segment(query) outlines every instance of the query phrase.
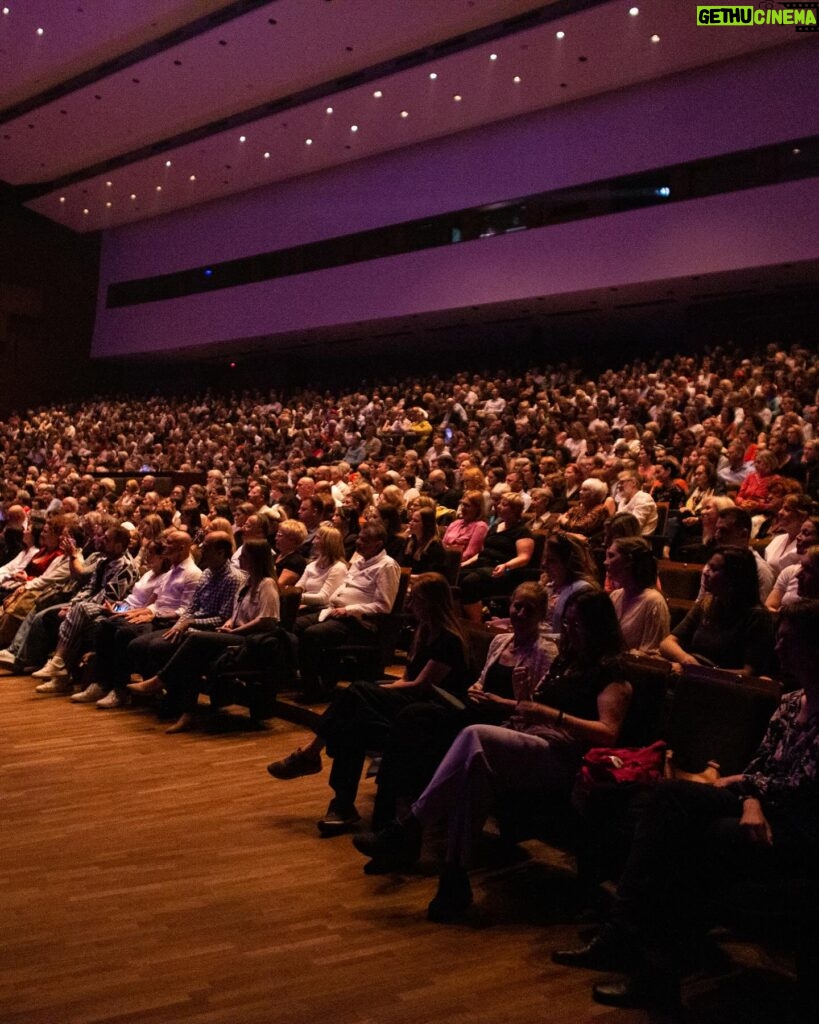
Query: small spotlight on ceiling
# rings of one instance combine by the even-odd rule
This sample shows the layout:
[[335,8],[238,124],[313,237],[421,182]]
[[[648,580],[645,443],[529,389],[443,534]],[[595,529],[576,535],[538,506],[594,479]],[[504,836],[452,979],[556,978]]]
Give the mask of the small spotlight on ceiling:
[[792,155],[800,155],[801,153],[801,149],[797,147],[796,147],[792,149]]
[[3,15],[7,15],[10,13],[10,9],[6,6],[7,7],[3,7],[2,11]]
[[565,38],[565,32],[562,30],[560,30],[556,32],[556,37],[559,41]]
[[83,210],[83,214],[86,215],[90,214],[89,213],[89,209],[88,208],[84,208]]
[[162,186],[161,185],[157,185],[156,187],[156,191],[159,192],[163,191],[162,190]]
[[326,114],[330,115],[334,112],[334,108],[332,106],[328,106],[326,109]]
[[382,90],[379,89],[374,91],[373,96],[375,98],[382,98],[383,94]]
[[639,8],[635,6],[634,6],[629,9],[629,15],[634,16],[640,15],[639,14]]
[[521,83],[521,78],[519,75],[515,75],[517,76],[514,76],[513,81],[516,85]]
[[194,182],[196,181],[196,175],[193,175],[193,174],[189,176],[189,181]]
[[36,29],[36,34],[39,36],[43,36],[44,32],[44,30],[41,26]]
[[170,160],[166,160],[165,162],[165,166],[166,168],[170,168],[172,165],[172,161]]
[[106,187],[112,187],[112,181],[108,180],[106,182]]
[[456,102],[461,102],[463,98],[461,94],[455,94],[452,99]]
[[433,72],[432,71],[429,75],[429,79],[434,81],[438,78],[437,73]]
[[355,134],[358,130],[358,125],[354,124],[350,126],[350,131]]
[[213,273],[213,269],[211,268],[205,268],[203,271],[203,275],[206,277],[212,277]]
[[105,205],[106,205],[106,208],[110,208],[112,207],[112,203],[111,201],[107,201]]
[[406,110],[402,110],[400,113],[401,118],[406,118],[409,116],[409,112]]
[[241,143],[245,143],[246,141],[246,136],[242,135],[239,138],[239,142]]
[[133,192],[130,196],[131,201],[132,200],[136,200],[137,196]]
[[267,151],[263,153],[264,159],[269,159],[271,155],[269,151]]
[[65,203],[66,199],[65,196],[61,196],[59,199],[59,201],[61,204]]
[[655,191],[658,196],[665,198],[669,197],[671,194],[671,190],[669,186],[664,186],[656,189]]
[[305,140],[305,145],[310,146],[314,143],[312,138],[308,138],[306,139]]
[[653,43],[659,43],[661,37],[657,34],[655,34],[650,37],[650,41]]
[[491,53],[489,57],[490,61],[497,61],[498,57],[498,53]]

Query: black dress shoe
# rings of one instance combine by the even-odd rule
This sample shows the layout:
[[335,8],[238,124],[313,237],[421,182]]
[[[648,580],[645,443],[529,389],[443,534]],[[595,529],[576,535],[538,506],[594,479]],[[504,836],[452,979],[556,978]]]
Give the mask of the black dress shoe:
[[403,823],[395,821],[379,832],[362,833],[353,837],[353,844],[357,850],[377,863],[382,870],[377,873],[410,870],[418,860],[421,849],[422,830],[420,824],[413,818]]
[[621,1008],[648,1008],[674,1011],[682,1009],[679,981],[676,977],[667,974],[641,973],[625,977],[597,983],[592,988],[594,1000],[603,1005]]
[[621,933],[613,927],[607,925],[597,931],[586,944],[574,949],[553,951],[551,959],[554,963],[566,966],[608,971],[628,969],[633,963],[633,956]]
[[317,823],[318,830],[322,836],[329,837],[344,834],[360,821],[360,816],[354,806],[347,807],[331,802],[327,812]]

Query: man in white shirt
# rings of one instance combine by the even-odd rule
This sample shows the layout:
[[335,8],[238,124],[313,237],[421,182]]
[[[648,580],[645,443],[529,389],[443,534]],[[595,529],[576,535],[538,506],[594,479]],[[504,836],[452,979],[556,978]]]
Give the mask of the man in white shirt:
[[658,520],[657,508],[654,499],[647,493],[641,490],[639,478],[636,473],[627,471],[619,473],[616,493],[616,502],[617,512],[628,512],[638,520],[642,536],[650,535],[655,532]]
[[192,537],[182,531],[171,531],[164,540],[165,550],[172,565],[158,586],[152,604],[111,616],[100,623],[95,645],[96,657],[96,678],[104,683],[107,693],[96,705],[104,709],[120,707],[125,702],[127,684],[130,677],[130,662],[126,651],[132,640],[143,633],[159,630],[167,631],[174,625],[192,600],[202,574],[190,555]]
[[388,614],[392,609],[398,590],[401,568],[385,553],[386,532],[382,524],[373,522],[361,529],[353,558],[344,580],[331,597],[327,607],[317,614],[302,616],[296,621],[295,632],[299,639],[299,658],[303,699],[307,702],[319,701],[323,696],[322,677],[333,649],[348,643],[376,646],[377,616]]

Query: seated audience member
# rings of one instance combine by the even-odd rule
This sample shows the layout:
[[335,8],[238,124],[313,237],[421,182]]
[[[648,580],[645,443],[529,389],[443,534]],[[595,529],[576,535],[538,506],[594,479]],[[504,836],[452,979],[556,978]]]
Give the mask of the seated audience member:
[[374,646],[378,615],[389,614],[397,597],[400,575],[399,565],[384,552],[386,533],[380,522],[369,522],[360,530],[356,551],[342,583],[331,596],[327,606],[319,612],[301,616],[297,619],[295,631],[299,641],[299,660],[303,700],[315,702],[329,689],[322,681],[328,667],[327,660],[334,648],[351,643]]
[[[714,530],[715,551],[717,546],[728,546],[749,549],[751,532],[751,516],[746,510],[733,505],[718,512],[717,520]],[[764,603],[773,585],[775,577],[771,567],[757,551],[752,550],[757,576],[760,601]],[[704,594],[704,577],[698,597]]]
[[[608,550],[614,540],[623,537],[641,537],[639,521],[629,513],[616,513],[606,523],[603,536],[603,553]],[[604,590],[609,594],[615,587],[604,566]]]
[[454,511],[458,508],[460,497],[457,491],[450,487],[444,469],[434,469],[428,474],[426,492],[434,499],[437,509]]
[[313,539],[320,525],[326,518],[326,513],[324,503],[320,496],[315,495],[303,498],[299,506],[298,518],[305,526],[307,531],[306,536],[299,549],[300,553],[308,560],[311,556]]
[[764,514],[770,511],[770,497],[769,492],[772,483],[779,479],[776,475],[777,460],[775,455],[769,451],[764,449],[757,452],[754,462],[754,470],[743,480],[736,497],[735,502],[739,507],[748,511],[751,515]]
[[619,474],[615,496],[617,512],[627,512],[635,516],[640,524],[641,532],[643,536],[654,533],[657,526],[658,518],[655,500],[650,495],[640,489],[640,483],[638,475],[633,472],[627,471]]
[[202,573],[191,557],[192,537],[183,531],[169,530],[164,539],[164,551],[171,567],[162,576],[149,604],[128,609],[100,621],[95,643],[95,682],[104,688],[104,696],[95,702],[97,706],[106,709],[122,707],[125,701],[131,669],[127,654],[129,643],[144,633],[158,632],[164,635],[173,627],[193,601]]
[[443,545],[438,537],[435,509],[419,506],[409,515],[408,534],[403,550],[397,559],[401,567],[410,569],[412,577],[429,572],[440,573],[444,569],[445,557]]
[[5,583],[2,610],[0,614],[0,643],[6,650],[13,640],[22,622],[30,613],[41,609],[53,601],[68,586],[71,579],[71,555],[76,549],[76,543],[62,518],[57,516],[44,521],[39,536],[39,548],[23,569]]
[[681,520],[682,531],[678,534],[676,542],[671,551],[672,556],[683,561],[705,564],[716,545],[715,532],[719,514],[724,509],[735,507],[732,499],[726,496],[713,496],[703,500],[698,517],[686,516]]
[[710,665],[747,674],[762,675],[771,672],[773,657],[773,621],[769,612],[760,605],[755,564],[752,553],[746,548],[718,546],[703,572],[704,593],[682,621],[660,644],[660,653],[681,669],[685,665]]
[[[160,583],[171,566],[165,550],[164,541],[160,539],[149,543],[146,557],[147,571],[137,580],[129,594],[116,605],[107,604],[104,608],[103,614],[106,618],[145,607],[153,603]],[[75,703],[95,703],[106,696],[107,690],[96,681],[90,681],[84,689],[73,694],[70,699]],[[96,644],[96,638],[101,620],[97,620],[93,634],[86,639],[86,646],[83,655],[93,654]],[[24,660],[28,660],[24,648],[19,657]]]
[[552,954],[560,965],[628,972],[624,979],[602,981],[593,987],[593,998],[604,1005],[649,1008],[665,1013],[677,1013],[681,1004],[680,981],[684,971],[680,957],[707,925],[707,906],[737,886],[755,887],[816,878],[819,861],[819,835],[816,828],[817,781],[819,769],[819,601],[809,600],[784,608],[779,621],[777,648],[783,672],[801,687],[785,694],[753,759],[741,774],[722,778],[711,786],[685,782],[661,781],[642,808],[608,921],[585,946]]
[[34,678],[46,680],[35,688],[41,693],[59,693],[71,689],[69,677],[87,646],[96,620],[105,613],[106,608],[117,604],[126,596],[136,581],[136,565],[128,550],[131,537],[129,531],[120,526],[112,526],[105,531],[103,546],[104,557],[97,562],[86,583],[57,614],[59,621],[57,648],[44,666],[32,674]]
[[394,505],[386,504],[375,507],[370,507],[367,511],[367,519],[381,522],[385,529],[387,536],[385,544],[385,550],[389,556],[399,561],[404,553],[407,537],[399,510]]
[[806,598],[819,597],[819,592],[815,593],[819,584],[819,522],[813,518],[809,518],[805,522],[797,538],[798,561],[785,567],[779,575],[765,603],[769,611],[777,612],[783,607]]
[[508,594],[520,580],[523,570],[529,566],[534,550],[534,541],[523,520],[523,502],[519,496],[503,493],[498,500],[498,521],[489,528],[481,553],[460,577],[461,603],[464,616],[474,622],[482,622],[482,600],[500,594]]
[[[229,647],[241,646],[246,637],[269,630],[279,621],[279,595],[277,583],[272,576],[273,558],[269,544],[261,539],[249,539],[243,544],[240,568],[246,575],[235,594],[232,612],[227,621],[213,629],[203,630],[201,618],[197,628],[189,628],[157,673],[141,682],[128,684],[129,691],[142,695],[155,695],[167,690],[167,709],[180,717],[165,731],[175,733],[189,730],[193,724],[202,677],[215,660]],[[215,571],[208,544],[213,544],[216,534],[209,534],[203,550],[208,571]],[[226,571],[232,575],[232,566],[226,562]]]
[[606,504],[608,489],[606,484],[601,480],[591,477],[583,481],[579,488],[578,499],[558,520],[559,529],[588,538],[594,538],[601,534],[610,514]]
[[572,599],[581,592],[600,589],[596,569],[589,545],[584,539],[569,534],[557,533],[547,538],[544,548],[543,563],[543,574],[540,581],[548,596],[548,605],[544,623],[547,633],[560,636],[562,630],[564,613]]
[[464,494],[459,507],[459,515],[446,529],[443,539],[444,548],[455,548],[461,552],[461,567],[471,564],[478,556],[482,550],[488,529],[488,525],[483,517],[484,497],[480,490],[468,490]]
[[[509,718],[507,726],[470,725],[459,734],[426,789],[412,805],[408,814],[380,832],[354,837],[354,845],[383,869],[405,868],[418,858],[423,828],[446,819],[448,831],[446,859],[437,894],[428,907],[429,920],[444,922],[461,916],[473,900],[467,869],[471,859],[472,847],[495,798],[504,789],[534,790],[545,789],[568,798],[585,749],[615,744],[631,700],[631,685],[620,681],[619,657],[624,645],[610,599],[602,591],[579,594],[567,610],[559,654],[542,680],[535,679],[524,669],[515,670],[519,698],[504,701]],[[502,699],[475,688],[473,699],[498,704]]]
[[458,732],[466,725],[479,721],[495,724],[509,717],[505,700],[494,702],[491,695],[505,699],[529,698],[525,680],[543,678],[557,655],[555,644],[541,630],[547,606],[547,592],[533,581],[519,584],[511,596],[508,632],[494,636],[478,679],[471,689],[473,694],[482,693],[486,699],[476,697],[463,707],[454,702],[436,702],[415,703],[402,709],[397,715],[383,754],[377,778],[378,787],[373,816],[373,828],[380,829],[394,819],[397,806],[406,808],[425,788]]
[[212,532],[205,535],[200,556],[200,567],[203,571],[189,605],[168,630],[147,632],[133,639],[127,647],[127,656],[134,669],[145,678],[151,678],[168,659],[176,646],[185,639],[190,630],[215,630],[229,619],[233,611],[236,594],[246,579],[245,572],[232,566],[233,537],[226,533]]
[[341,534],[344,547],[344,555],[348,562],[355,552],[360,527],[358,513],[352,507],[342,506],[337,508],[331,520],[333,525]]
[[274,574],[280,589],[295,585],[302,574],[307,564],[307,559],[302,551],[302,547],[306,540],[308,533],[307,528],[301,521],[293,519],[286,519],[279,523],[276,533],[275,546]]
[[341,534],[336,528],[324,525],[319,527],[313,542],[313,560],[308,563],[302,575],[296,583],[296,587],[302,590],[300,606],[302,610],[321,609],[327,605],[331,596],[341,584],[345,578],[348,566]]
[[551,532],[557,523],[558,516],[552,509],[554,494],[549,486],[534,487],[530,492],[531,502],[528,511],[529,515],[528,526],[534,532]]
[[468,684],[465,638],[454,608],[450,588],[443,576],[434,572],[418,575],[414,582],[408,609],[417,622],[405,673],[401,679],[379,683],[356,682],[336,695],[316,725],[316,736],[310,744],[268,767],[270,774],[279,779],[291,779],[321,771],[321,752],[325,746],[333,762],[329,782],[334,794],[326,813],[317,823],[322,835],[334,835],[345,831],[361,818],[354,805],[367,751],[382,750],[387,743],[394,720],[402,709],[418,702],[447,703],[440,694],[441,688],[458,700],[465,700]]
[[606,570],[615,587],[610,596],[616,612],[627,650],[655,653],[670,631],[670,617],[667,602],[656,586],[657,576],[657,562],[647,541],[640,537],[614,539],[607,550],[605,564]]
[[5,525],[0,540],[0,566],[4,566],[18,556],[24,549],[24,532],[27,526],[28,517],[24,508],[17,504],[13,504],[7,508],[5,516]]
[[765,560],[772,568],[777,576],[787,566],[793,564],[798,560],[797,537],[810,512],[812,503],[807,498],[793,494],[785,497],[774,521],[773,535],[765,547],[763,552]]
[[726,464],[717,470],[717,476],[724,489],[731,492],[737,492],[746,478],[753,470],[753,464],[744,462],[744,454],[745,446],[741,440],[731,441],[726,450]]

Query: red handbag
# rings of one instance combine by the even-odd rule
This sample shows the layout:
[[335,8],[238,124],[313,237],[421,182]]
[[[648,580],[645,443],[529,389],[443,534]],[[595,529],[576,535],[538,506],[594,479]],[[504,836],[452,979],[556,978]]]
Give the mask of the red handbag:
[[591,748],[585,755],[578,775],[577,786],[581,791],[587,793],[596,788],[630,782],[647,783],[662,778],[667,744],[661,740],[643,748]]

